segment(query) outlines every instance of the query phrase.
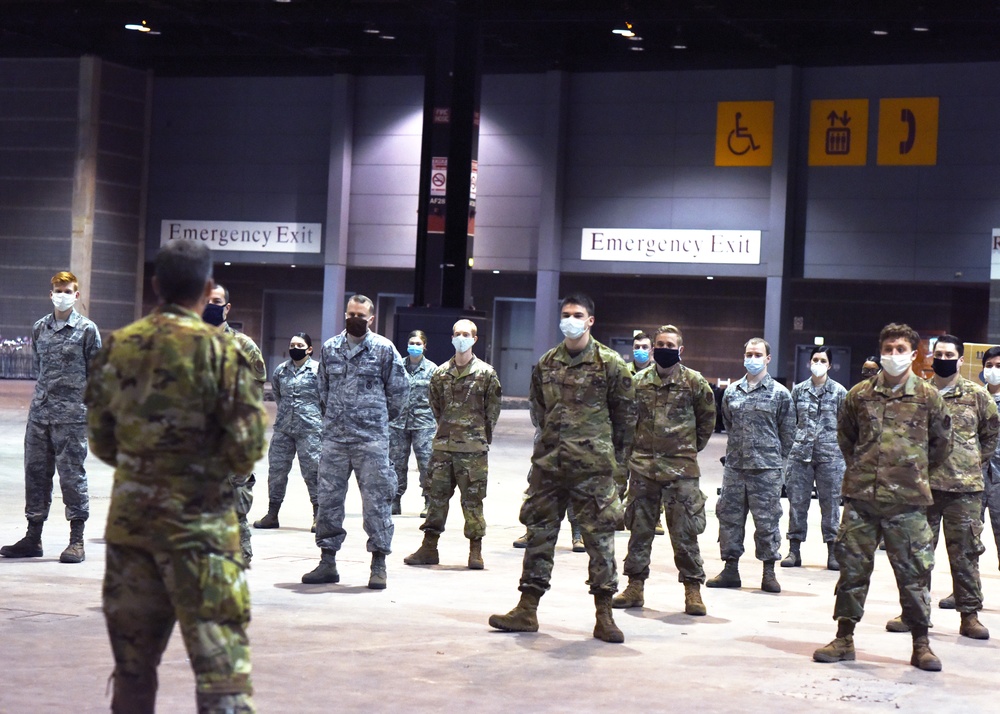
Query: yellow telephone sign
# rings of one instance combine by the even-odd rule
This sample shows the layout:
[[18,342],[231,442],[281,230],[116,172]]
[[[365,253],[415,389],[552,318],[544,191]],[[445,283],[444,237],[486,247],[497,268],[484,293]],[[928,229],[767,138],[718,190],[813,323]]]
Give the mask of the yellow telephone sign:
[[936,165],[938,132],[939,98],[935,97],[880,99],[879,112],[877,164],[882,165]]
[[774,103],[770,101],[747,101],[745,102],[718,102],[717,117],[715,166],[771,166],[773,155],[773,139]]
[[867,99],[846,99],[844,100],[813,100],[811,104],[809,137],[808,162],[809,166],[864,166],[867,160],[868,123],[869,107]]

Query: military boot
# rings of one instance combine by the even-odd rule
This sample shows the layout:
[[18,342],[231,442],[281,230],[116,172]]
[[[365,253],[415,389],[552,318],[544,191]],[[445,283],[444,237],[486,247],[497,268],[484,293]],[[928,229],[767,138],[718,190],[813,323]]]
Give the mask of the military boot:
[[980,621],[976,612],[969,613],[961,613],[961,618],[960,635],[968,638],[980,640],[989,640],[989,631]]
[[37,522],[29,521],[27,527],[26,535],[21,539],[12,545],[7,545],[0,548],[0,555],[9,558],[19,558],[42,557],[43,553],[41,539],[43,522],[39,521]]
[[620,595],[616,595],[612,601],[612,607],[620,609],[631,608],[642,608],[644,604],[644,580],[630,575],[627,587]]
[[717,576],[706,581],[706,586],[712,588],[741,588],[741,581],[738,569],[738,559],[729,559],[725,561],[725,566],[722,572]]
[[853,637],[855,623],[841,618],[838,622],[837,637],[825,646],[814,651],[813,658],[815,662],[829,663],[843,661],[852,661],[856,659]]
[[439,534],[433,534],[425,532],[423,541],[419,549],[412,554],[404,558],[404,564],[411,565],[435,565],[439,563],[439,554],[437,549],[437,545],[439,538]]
[[75,519],[70,522],[71,528],[69,543],[60,556],[60,562],[65,563],[80,563],[85,560],[84,543],[84,529],[85,521],[81,519]]
[[391,515],[401,515],[401,498],[398,494],[392,501],[391,510]]
[[266,515],[252,524],[255,529],[275,529],[279,528],[278,513],[282,502],[270,502]]
[[371,560],[370,577],[368,588],[378,590],[387,588],[387,576],[385,554],[381,552],[373,552]]
[[838,571],[841,569],[835,553],[835,543],[831,541],[827,543],[828,552],[827,569],[831,571]]
[[763,591],[771,593],[781,593],[781,588],[776,578],[774,567],[774,561],[765,561],[763,564],[763,569],[761,587]]
[[654,535],[661,536],[665,534],[665,531],[663,523],[663,519],[662,515],[660,515],[654,528]]
[[513,543],[513,547],[516,549],[522,549],[527,548],[528,542],[528,535],[526,532],[525,534],[516,539]]
[[685,613],[694,616],[703,616],[707,614],[707,609],[701,597],[700,590],[700,584],[696,582],[685,581]]
[[493,628],[509,632],[538,632],[537,607],[542,593],[535,591],[523,591],[518,604],[510,611],[503,615],[492,615],[489,619],[489,625]]
[[484,563],[482,555],[482,539],[480,538],[470,540],[470,550],[468,562],[468,569],[480,570],[484,569]]
[[956,609],[956,603],[954,594],[952,593],[947,596],[939,601],[938,605],[940,609]]
[[926,627],[912,627],[913,645],[913,650],[911,658],[911,665],[925,671],[941,671],[942,667],[941,661],[930,649],[928,636]]
[[609,643],[624,643],[624,635],[614,622],[612,612],[612,595],[608,593],[598,593],[594,595],[596,614],[596,620],[593,637]]
[[572,545],[572,551],[577,553],[586,552],[586,549],[582,535],[580,524],[576,523],[571,525]]
[[312,523],[311,530],[310,528],[311,533],[316,533],[317,520],[318,512],[318,504],[313,504],[312,508],[313,512]]
[[303,575],[301,581],[306,584],[312,584],[335,583],[339,582],[339,574],[336,567],[334,551],[324,551],[319,564],[315,569]]
[[801,566],[800,544],[800,540],[791,539],[789,542],[789,554],[780,562],[780,566],[784,568],[791,567],[797,567]]
[[421,518],[426,518],[429,506],[429,500],[427,496],[423,496],[423,506],[420,514],[419,514]]
[[886,622],[885,628],[888,632],[901,633],[910,632],[910,626],[903,621],[902,616],[898,616]]

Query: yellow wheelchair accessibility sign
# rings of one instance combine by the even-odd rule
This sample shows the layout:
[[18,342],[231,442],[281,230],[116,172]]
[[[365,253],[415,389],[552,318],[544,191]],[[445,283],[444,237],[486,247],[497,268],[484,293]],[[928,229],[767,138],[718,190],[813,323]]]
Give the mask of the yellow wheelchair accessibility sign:
[[773,139],[774,103],[770,101],[747,101],[743,102],[718,102],[717,111],[715,166],[771,166],[773,158]]

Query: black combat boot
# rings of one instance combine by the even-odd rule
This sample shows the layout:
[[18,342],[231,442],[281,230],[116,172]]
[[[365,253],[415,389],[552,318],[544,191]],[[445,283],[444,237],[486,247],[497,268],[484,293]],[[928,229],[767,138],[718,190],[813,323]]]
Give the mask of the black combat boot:
[[835,553],[835,543],[831,541],[827,543],[828,553],[827,569],[833,571],[838,571],[841,569]]
[[774,560],[763,562],[763,568],[761,588],[763,591],[773,593],[781,593],[781,588],[776,578],[774,567]]
[[801,566],[800,545],[801,541],[792,538],[789,542],[789,554],[780,562],[780,566],[784,568],[791,567],[797,567]]
[[387,575],[385,554],[381,552],[373,552],[371,561],[370,578],[368,585],[369,589],[381,590],[387,588]]
[[339,582],[339,574],[336,567],[335,556],[335,551],[323,551],[319,565],[313,570],[303,575],[301,581],[306,584],[314,584],[335,583]]
[[318,512],[318,504],[313,503],[312,506],[312,511],[313,513],[311,531],[312,533],[316,533],[317,520]]
[[723,571],[717,576],[706,581],[706,586],[710,588],[741,588],[741,581],[738,569],[738,559],[727,559]]
[[265,516],[253,523],[254,529],[275,529],[279,528],[278,513],[281,506],[281,502],[275,502],[271,501],[269,505],[268,511]]
[[489,625],[493,628],[509,632],[538,632],[537,608],[542,593],[534,590],[522,591],[519,603],[510,611],[503,615],[493,614],[489,619]]
[[3,546],[0,550],[0,556],[11,558],[19,558],[42,557],[43,553],[41,539],[43,521],[29,521],[27,527],[27,531],[25,536],[14,544]]
[[65,563],[80,563],[85,560],[84,543],[84,529],[85,521],[81,519],[75,519],[70,522],[71,528],[69,544],[60,555],[60,562]]

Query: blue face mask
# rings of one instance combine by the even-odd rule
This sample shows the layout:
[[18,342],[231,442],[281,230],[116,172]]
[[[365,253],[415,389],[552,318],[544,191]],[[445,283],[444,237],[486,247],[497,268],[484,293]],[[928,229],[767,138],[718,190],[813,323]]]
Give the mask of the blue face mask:
[[649,351],[641,349],[634,349],[633,352],[634,360],[636,363],[640,363],[644,364],[649,361]]
[[755,376],[759,374],[764,370],[765,364],[765,359],[762,357],[746,357],[744,361],[744,367],[751,376]]
[[408,345],[407,350],[409,356],[413,357],[417,357],[422,355],[424,351],[423,346],[417,345]]

